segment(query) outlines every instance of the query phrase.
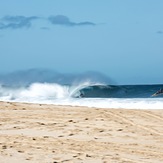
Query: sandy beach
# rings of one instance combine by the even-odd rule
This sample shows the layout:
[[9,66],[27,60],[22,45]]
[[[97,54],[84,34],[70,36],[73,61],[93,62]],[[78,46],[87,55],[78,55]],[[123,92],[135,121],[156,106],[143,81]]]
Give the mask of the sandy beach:
[[163,110],[147,110],[107,109],[82,107],[60,106],[51,105],[33,104],[22,103],[0,102],[0,163],[61,163],[59,162],[68,163],[163,163]]

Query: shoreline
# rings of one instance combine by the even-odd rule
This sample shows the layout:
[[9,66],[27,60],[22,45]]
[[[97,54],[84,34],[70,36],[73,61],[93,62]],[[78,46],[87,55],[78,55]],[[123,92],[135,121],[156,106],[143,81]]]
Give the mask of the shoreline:
[[159,109],[118,109],[96,108],[73,106],[62,106],[43,104],[3,102],[1,100],[0,105],[0,152],[1,150],[0,159],[2,163],[15,163],[20,162],[45,163],[62,162],[71,163],[69,162],[82,163],[92,162],[101,163],[114,162],[119,163],[126,162],[130,163],[141,162],[145,163],[150,162],[160,163],[163,162],[163,110]]

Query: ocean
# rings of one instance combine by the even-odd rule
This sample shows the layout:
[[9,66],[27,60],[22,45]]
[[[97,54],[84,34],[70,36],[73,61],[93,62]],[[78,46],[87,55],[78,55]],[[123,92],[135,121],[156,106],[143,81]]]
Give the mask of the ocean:
[[[79,106],[84,106],[102,108],[112,108],[135,109],[163,109],[163,94],[159,94],[155,96],[151,96],[158,91],[163,88],[163,84],[133,85],[122,85],[112,84],[106,83],[110,80],[103,80],[105,77],[98,74],[88,79],[89,75],[87,74],[85,78],[85,76],[79,75],[81,77],[76,80],[76,76],[67,76],[63,78],[63,74],[61,75],[57,75],[52,72],[34,70],[30,71],[14,73],[6,75],[0,75],[0,101],[23,102],[33,103],[48,104],[62,105]],[[69,80],[69,84],[65,83]],[[104,78],[101,80],[98,79]]]

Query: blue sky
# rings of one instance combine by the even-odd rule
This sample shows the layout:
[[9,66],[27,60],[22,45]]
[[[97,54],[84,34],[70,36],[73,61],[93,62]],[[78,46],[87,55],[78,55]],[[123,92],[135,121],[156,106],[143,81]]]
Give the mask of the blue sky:
[[104,74],[111,78],[119,84],[140,84],[163,83],[163,76],[162,72],[163,68],[163,9],[163,0],[157,0],[101,0],[44,0],[2,0],[0,4],[0,72],[2,73],[33,68],[43,68],[52,69],[62,73],[81,73],[89,71],[96,71]]

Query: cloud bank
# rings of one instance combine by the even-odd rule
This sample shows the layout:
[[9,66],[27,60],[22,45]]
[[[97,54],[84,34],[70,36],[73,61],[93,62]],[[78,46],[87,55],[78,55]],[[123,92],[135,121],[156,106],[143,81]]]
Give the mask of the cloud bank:
[[6,16],[1,19],[0,18],[1,23],[0,21],[0,27],[1,31],[3,29],[14,29],[23,28],[27,28],[31,27],[32,23],[32,21],[39,19],[38,17],[34,16],[29,17],[21,16]]
[[[46,20],[52,24],[50,25],[55,25],[68,26],[72,27],[79,26],[95,26],[96,24],[92,22],[86,21],[76,23],[78,22],[74,22],[72,21],[66,16],[62,15],[58,15],[54,16],[52,15],[47,18],[43,18],[35,16],[25,17],[27,16],[5,16],[1,18],[0,19],[0,30],[9,29],[13,29],[30,28],[32,26],[32,22],[33,22],[39,19],[42,20]],[[44,27],[45,30],[45,28],[47,29],[48,27]],[[47,25],[45,24],[44,24],[45,26]]]
[[163,31],[160,30],[156,32],[159,34],[163,34]]
[[61,15],[57,15],[55,16],[51,16],[48,18],[50,22],[54,25],[58,25],[69,26],[94,26],[95,24],[95,23],[87,21],[77,23],[70,20],[67,16]]

